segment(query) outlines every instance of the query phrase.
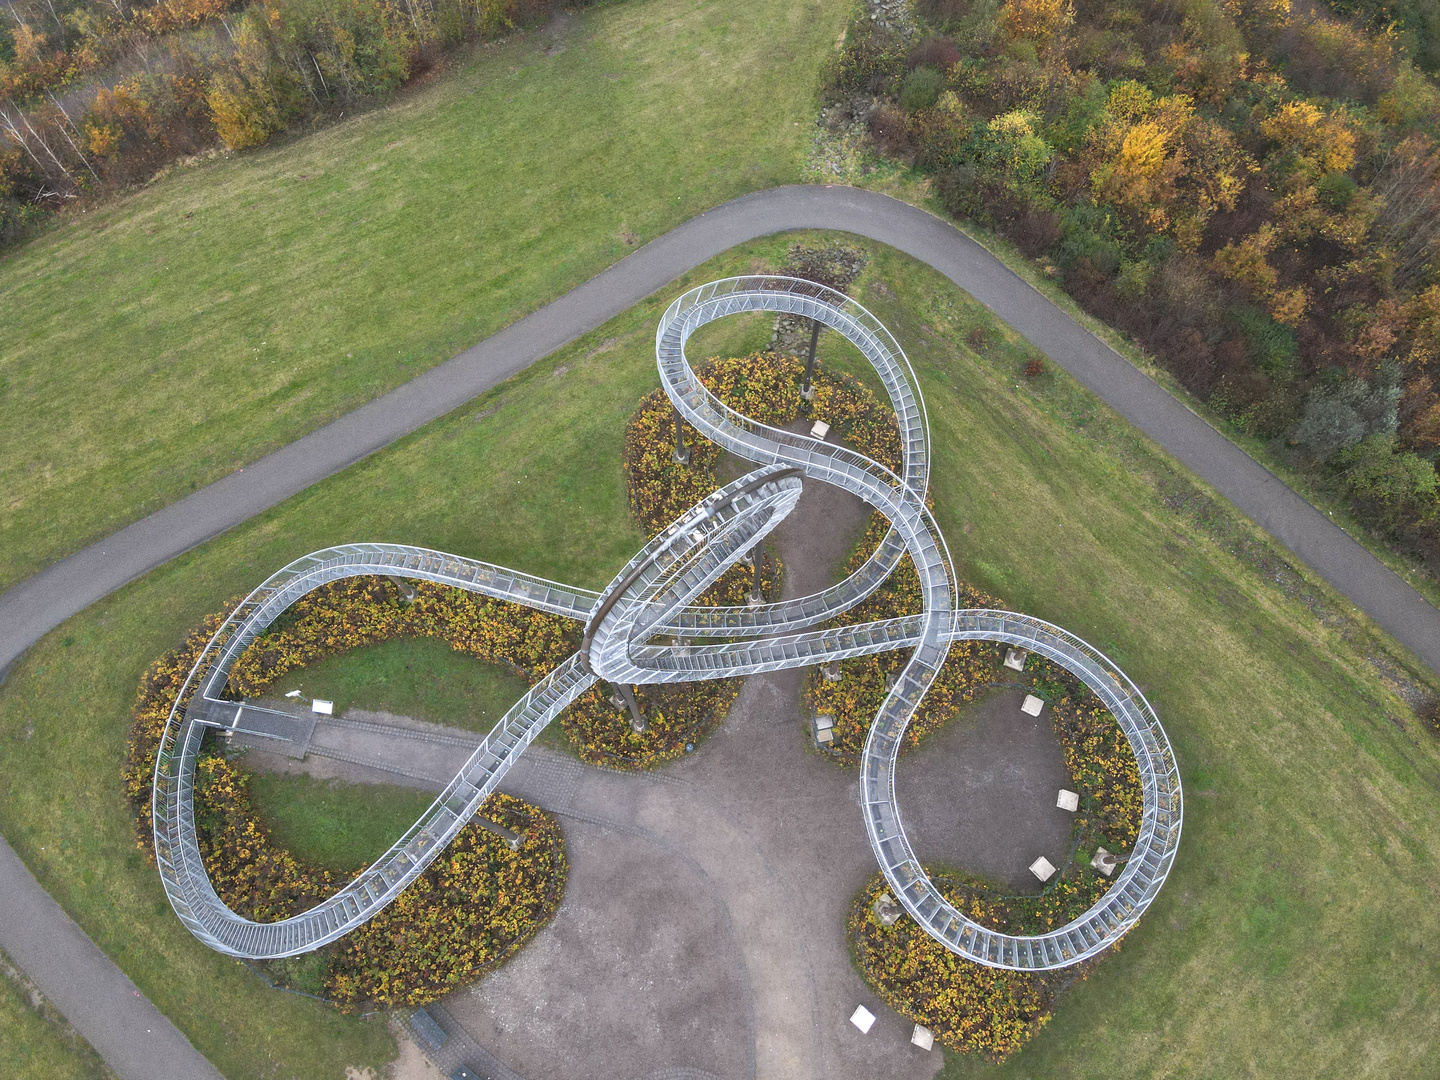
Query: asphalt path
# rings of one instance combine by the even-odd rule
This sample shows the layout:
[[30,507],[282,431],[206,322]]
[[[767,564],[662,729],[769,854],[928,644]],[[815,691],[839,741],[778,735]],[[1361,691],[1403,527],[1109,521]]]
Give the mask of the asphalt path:
[[[843,187],[790,186],[744,196],[685,222],[548,305],[372,402],[43,571],[0,596],[0,672],[41,636],[126,583],[350,465],[461,405],[636,304],[694,267],[740,243],[777,232],[807,228],[845,231],[879,241],[928,264],[970,294],[1246,514],[1410,650],[1430,669],[1440,674],[1440,612],[1329,519],[1181,402],[955,227],[922,210],[882,195]],[[216,1075],[174,1027],[146,1002],[107,958],[88,941],[55,960],[27,942],[73,939],[78,931],[0,840],[0,943],[124,1080]],[[122,1005],[145,1013],[116,1032]],[[174,1060],[183,1071],[161,1074],[159,1063]]]

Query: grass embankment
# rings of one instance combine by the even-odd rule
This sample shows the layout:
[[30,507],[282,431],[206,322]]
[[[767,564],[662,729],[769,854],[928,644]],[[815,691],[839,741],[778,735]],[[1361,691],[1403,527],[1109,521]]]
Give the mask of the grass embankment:
[[534,31],[453,59],[446,77],[311,137],[177,171],[135,194],[72,218],[0,260],[0,430],[23,433],[0,463],[0,588],[231,471],[450,357],[591,276],[647,240],[731,196],[796,180],[814,106],[817,71],[850,10],[845,0],[759,5],[738,0],[628,0],[565,17],[544,36]]
[[[948,1074],[1148,1077],[1197,1071],[1216,1076],[1428,1076],[1437,1072],[1440,964],[1431,945],[1440,929],[1433,898],[1440,883],[1440,754],[1380,672],[1408,681],[1404,660],[1328,590],[1290,567],[1280,553],[1059,371],[1022,379],[1026,351],[992,328],[978,355],[964,344],[990,318],[935,275],[896,254],[877,251],[857,293],[909,349],[927,397],[935,449],[934,500],[960,574],[983,590],[1080,633],[1114,656],[1150,695],[1175,742],[1187,788],[1186,835],[1175,873],[1147,917],[1089,981],[1069,991],[1054,1021],[1004,1068],[954,1058]],[[194,622],[302,551],[357,538],[400,540],[464,553],[589,587],[601,587],[642,542],[625,508],[620,438],[637,399],[654,386],[653,321],[681,286],[781,259],[783,239],[742,247],[466,408],[138,581],[50,635],[16,666],[0,693],[0,829],[61,903],[228,1076],[338,1076],[343,1065],[379,1064],[390,1050],[382,1031],[295,998],[266,992],[244,971],[196,944],[174,924],[152,871],[133,848],[117,777],[129,707],[141,670]],[[763,344],[769,328],[752,318],[697,334],[694,355],[741,354]],[[844,363],[832,334],[821,354]]]
[[4,953],[0,951],[0,1075],[10,1080],[115,1080],[114,1074],[106,1067],[93,1050],[66,1022],[56,1009],[40,996]]

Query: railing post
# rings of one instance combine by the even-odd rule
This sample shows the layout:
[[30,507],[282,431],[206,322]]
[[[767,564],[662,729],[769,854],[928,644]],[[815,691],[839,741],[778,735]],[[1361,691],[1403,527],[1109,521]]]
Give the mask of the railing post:
[[687,465],[691,462],[692,453],[689,447],[685,444],[683,434],[683,418],[678,408],[673,408],[675,446],[672,459],[677,464]]
[[612,683],[612,694],[610,700],[618,708],[627,708],[630,713],[632,730],[637,734],[643,734],[648,728],[640,709],[632,688],[626,683]]
[[392,575],[384,575],[396,587],[402,603],[407,604],[411,603],[416,599],[418,594],[415,585],[408,578]]
[[814,400],[815,392],[812,382],[818,339],[822,324],[819,320],[812,318],[812,330],[800,393],[803,400],[807,402]]
[[763,561],[763,542],[750,550],[750,556],[753,567],[752,585],[748,599],[748,607],[753,608],[761,606],[764,602],[764,597],[761,588],[761,569]]

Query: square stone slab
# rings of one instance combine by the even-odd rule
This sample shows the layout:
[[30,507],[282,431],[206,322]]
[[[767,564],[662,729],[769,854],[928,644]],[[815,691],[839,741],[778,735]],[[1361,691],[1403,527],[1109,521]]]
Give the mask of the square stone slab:
[[815,718],[815,726],[817,730],[826,730],[834,727],[834,719],[832,714],[818,714]]
[[894,926],[899,920],[903,912],[899,904],[887,893],[882,893],[872,906],[872,910],[881,924],[887,927]]
[[1005,667],[1018,671],[1023,672],[1027,656],[1027,651],[1013,648],[1008,648],[1003,663]]
[[876,1016],[861,1004],[850,1017],[850,1022],[864,1034],[868,1034],[875,1022]]
[[1021,707],[1023,712],[1037,717],[1041,714],[1044,704],[1043,700],[1033,695],[1027,695],[1024,700]]
[[1090,866],[1107,877],[1112,875],[1118,864],[1116,857],[1100,846],[1090,862]]
[[827,744],[833,742],[833,729],[828,728],[817,731],[816,736],[817,742]]
[[911,1044],[919,1047],[927,1051],[933,1051],[934,1037],[932,1032],[927,1028],[921,1025],[916,1024],[912,1033]]
[[1079,802],[1079,794],[1065,789],[1060,789],[1058,795],[1056,807],[1067,811],[1074,812],[1078,810]]
[[826,422],[817,420],[813,425],[810,433],[813,438],[824,440],[827,436],[831,426]]
[[1056,872],[1056,868],[1051,864],[1047,858],[1041,856],[1029,867],[1030,871],[1042,882],[1048,881]]

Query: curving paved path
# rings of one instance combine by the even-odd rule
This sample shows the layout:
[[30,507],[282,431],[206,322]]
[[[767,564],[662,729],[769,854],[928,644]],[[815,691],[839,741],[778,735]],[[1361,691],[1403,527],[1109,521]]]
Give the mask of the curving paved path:
[[[688,270],[735,245],[774,232],[805,228],[843,230],[885,243],[930,265],[976,298],[1264,528],[1436,672],[1440,672],[1440,612],[1300,496],[963,233],[933,215],[882,195],[846,188],[791,186],[740,197],[681,225],[545,307],[447,362],[280,450],[43,571],[0,596],[0,672],[49,630],[127,582],[349,465],[460,405],[637,303]],[[5,900],[0,942],[123,1078],[214,1075],[214,1071],[154,1008],[125,1029],[151,1028],[146,1037],[124,1038],[114,1024],[125,978],[92,944],[79,942],[64,962],[53,962],[26,942],[75,938],[76,930],[0,841],[0,899]],[[159,1069],[172,1055],[179,1071]]]

